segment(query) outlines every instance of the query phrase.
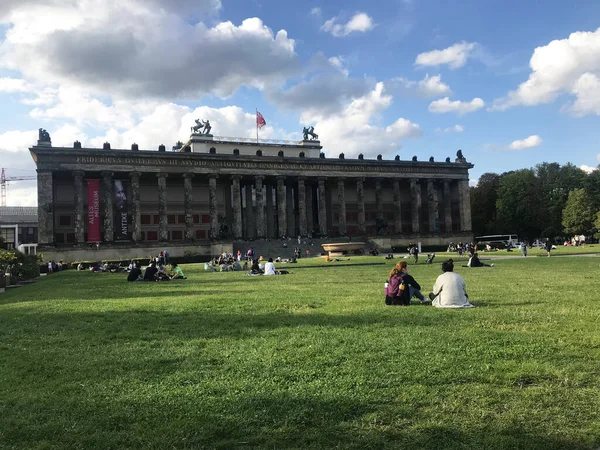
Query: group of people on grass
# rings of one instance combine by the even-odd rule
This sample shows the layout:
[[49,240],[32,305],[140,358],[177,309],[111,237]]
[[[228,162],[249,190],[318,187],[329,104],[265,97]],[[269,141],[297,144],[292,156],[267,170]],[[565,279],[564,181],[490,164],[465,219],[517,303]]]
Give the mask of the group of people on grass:
[[437,279],[427,300],[421,292],[421,286],[409,273],[407,261],[399,261],[390,272],[390,276],[385,286],[385,303],[388,305],[398,305],[405,306],[410,305],[412,297],[416,297],[422,304],[427,305],[431,304],[436,307],[441,308],[468,308],[473,306],[469,301],[464,280],[460,275],[454,272],[454,264],[452,258],[442,263],[442,273]]
[[145,268],[144,273],[135,263],[129,271],[127,281],[168,281],[178,279],[185,279],[184,273],[177,263],[173,262],[171,264],[171,271],[167,272],[165,264],[158,265],[153,261]]

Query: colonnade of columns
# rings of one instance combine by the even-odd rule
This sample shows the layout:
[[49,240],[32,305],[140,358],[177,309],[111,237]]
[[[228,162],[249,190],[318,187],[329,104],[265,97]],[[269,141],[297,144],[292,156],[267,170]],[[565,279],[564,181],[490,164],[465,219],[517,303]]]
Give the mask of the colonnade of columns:
[[[217,195],[217,183],[224,187],[227,196],[231,195],[231,207],[228,219],[233,239],[260,238],[317,234],[328,235],[332,226],[337,228],[339,234],[345,235],[348,229],[346,192],[350,189],[356,189],[357,233],[362,236],[367,233],[365,202],[365,181],[374,186],[376,219],[385,219],[384,202],[384,178],[346,177],[335,178],[319,177],[277,177],[206,174],[208,181],[210,228],[209,237],[213,239],[219,236],[219,226]],[[453,231],[452,200],[452,184],[457,183],[454,193],[458,192],[460,222],[457,231],[471,231],[471,218],[468,180],[432,179],[409,178],[407,186],[410,197],[410,228],[402,220],[403,205],[401,184],[404,179],[391,179],[393,198],[393,221],[388,229],[395,233],[439,233],[442,228],[447,232]],[[40,244],[48,244],[53,242],[54,225],[53,178],[51,171],[38,171],[39,239]],[[101,173],[104,224],[104,242],[112,242],[114,228],[113,205],[113,172],[106,171]],[[83,181],[85,175],[83,171],[74,171],[73,175],[74,183],[74,234],[76,243],[83,243],[86,216],[84,212]],[[158,239],[165,242],[169,239],[167,192],[168,173],[156,173],[158,198]],[[193,180],[200,178],[199,174],[185,173],[183,177],[183,198],[185,222],[184,240],[194,241]],[[131,189],[131,238],[135,243],[141,240],[140,180],[142,174],[136,171],[129,174]],[[426,193],[428,230],[422,230],[423,204],[422,197]],[[337,186],[337,203],[328,203],[327,187]],[[337,223],[328,223],[328,204],[337,211]],[[443,198],[443,218],[439,213],[439,195]]]

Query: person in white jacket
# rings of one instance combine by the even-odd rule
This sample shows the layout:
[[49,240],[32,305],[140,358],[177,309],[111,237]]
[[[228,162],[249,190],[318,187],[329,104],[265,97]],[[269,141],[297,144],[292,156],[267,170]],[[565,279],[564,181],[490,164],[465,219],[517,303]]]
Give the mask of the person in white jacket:
[[442,263],[442,269],[443,273],[437,279],[433,288],[433,292],[428,295],[432,301],[432,305],[439,308],[468,308],[474,306],[469,301],[466,289],[466,285],[464,279],[458,274],[453,272],[454,265],[452,258]]
[[265,264],[264,271],[264,275],[275,275],[278,273],[275,271],[275,267],[273,262],[273,258],[269,258],[268,262]]

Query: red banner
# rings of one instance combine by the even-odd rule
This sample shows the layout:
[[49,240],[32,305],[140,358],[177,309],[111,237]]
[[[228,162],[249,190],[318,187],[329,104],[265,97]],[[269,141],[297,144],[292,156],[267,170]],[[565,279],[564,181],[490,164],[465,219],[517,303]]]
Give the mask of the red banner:
[[100,180],[96,179],[87,179],[88,191],[88,242],[95,243],[101,241],[100,228],[100,198],[99,185]]

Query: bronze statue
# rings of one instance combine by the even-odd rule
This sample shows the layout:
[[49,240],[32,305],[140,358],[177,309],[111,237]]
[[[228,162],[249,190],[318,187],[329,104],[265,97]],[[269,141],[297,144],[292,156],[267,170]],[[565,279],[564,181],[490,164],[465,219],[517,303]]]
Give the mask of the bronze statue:
[[38,140],[41,142],[51,142],[51,139],[49,133],[44,129],[43,128],[39,128],[39,135]]
[[313,137],[312,138],[311,140],[317,140],[318,138],[318,134],[314,133],[314,127],[312,126],[308,127],[303,127],[303,139],[306,140],[304,141],[309,140],[309,135]]
[[210,124],[209,120],[203,121],[205,120],[201,120],[195,119],[195,123],[197,124],[191,127],[191,132],[194,133],[200,132],[197,134],[205,135],[209,135],[212,128]]
[[457,157],[455,161],[457,163],[465,163],[466,161],[466,157],[465,159],[462,152],[463,151],[459,149],[456,155]]

